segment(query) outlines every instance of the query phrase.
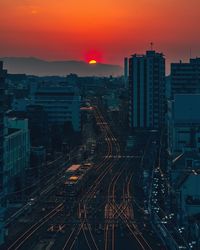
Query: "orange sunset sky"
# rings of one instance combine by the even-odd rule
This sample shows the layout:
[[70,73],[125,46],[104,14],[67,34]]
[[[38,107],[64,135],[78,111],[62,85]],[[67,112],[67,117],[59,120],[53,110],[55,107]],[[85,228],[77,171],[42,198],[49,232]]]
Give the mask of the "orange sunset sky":
[[193,57],[200,56],[200,33],[199,29],[200,21],[200,0],[0,0],[0,57],[9,56],[32,56],[50,60],[85,60],[90,57],[104,63],[110,63],[123,64],[123,56],[128,56],[136,52],[141,53],[150,47],[150,41],[154,42],[154,49],[162,52],[166,55],[168,62],[188,59],[190,55],[190,48]]

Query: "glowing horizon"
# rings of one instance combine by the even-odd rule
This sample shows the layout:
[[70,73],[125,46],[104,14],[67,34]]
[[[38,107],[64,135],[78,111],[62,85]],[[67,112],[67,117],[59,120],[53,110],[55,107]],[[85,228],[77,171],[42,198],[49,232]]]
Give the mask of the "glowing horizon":
[[[1,36],[0,43],[0,56],[30,56],[37,57],[48,60],[61,60],[65,59],[74,60],[83,60],[87,62],[94,58],[99,62],[106,63],[123,64],[123,57],[128,56],[134,53],[141,53],[150,48],[150,41],[154,42],[154,47],[156,50],[164,53],[169,61],[187,60],[192,50],[192,57],[200,56],[200,34],[197,30],[197,25],[200,21],[199,8],[200,10],[200,0],[143,0],[137,1],[129,0],[125,1],[121,0],[98,1],[90,0],[79,0],[75,1],[53,0],[1,0],[0,32]],[[88,51],[93,51],[96,53],[91,53],[88,57]]]

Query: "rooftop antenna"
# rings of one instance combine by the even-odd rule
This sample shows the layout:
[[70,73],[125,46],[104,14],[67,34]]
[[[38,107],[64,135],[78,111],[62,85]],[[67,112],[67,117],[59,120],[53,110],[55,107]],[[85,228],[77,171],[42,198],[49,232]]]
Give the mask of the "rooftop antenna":
[[152,41],[150,44],[151,52],[153,49],[153,45],[154,45]]

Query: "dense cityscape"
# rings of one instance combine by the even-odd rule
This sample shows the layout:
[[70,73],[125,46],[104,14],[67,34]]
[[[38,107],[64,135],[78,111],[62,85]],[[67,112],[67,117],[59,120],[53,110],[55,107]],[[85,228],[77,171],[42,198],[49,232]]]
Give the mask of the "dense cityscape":
[[0,115],[1,141],[0,161],[1,173],[0,243],[2,249],[108,249],[200,249],[200,143],[200,58],[193,58],[188,62],[171,63],[171,74],[166,76],[164,54],[149,49],[145,54],[136,54],[124,59],[124,75],[119,77],[81,77],[75,74],[70,74],[65,77],[40,77],[23,74],[9,74],[1,61],[0,66],[1,111]]
[[0,0],[0,246],[0,250],[192,250],[200,250],[200,33],[198,28],[200,21],[200,0],[32,0]]

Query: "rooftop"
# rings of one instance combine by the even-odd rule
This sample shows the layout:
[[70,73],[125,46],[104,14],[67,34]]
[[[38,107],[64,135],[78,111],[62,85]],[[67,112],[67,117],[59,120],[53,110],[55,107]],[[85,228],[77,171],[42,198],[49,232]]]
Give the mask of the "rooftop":
[[68,168],[66,172],[73,172],[79,170],[79,168],[82,166],[79,164],[74,164],[72,165]]

